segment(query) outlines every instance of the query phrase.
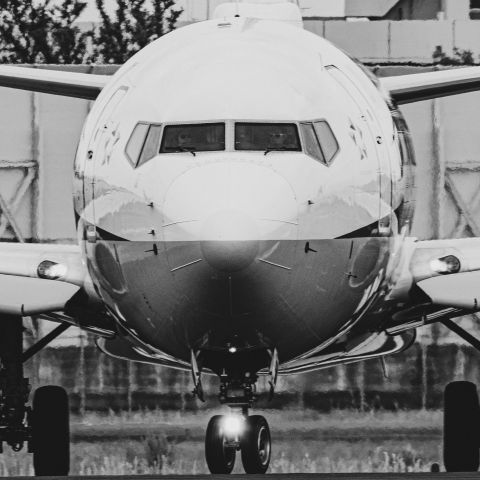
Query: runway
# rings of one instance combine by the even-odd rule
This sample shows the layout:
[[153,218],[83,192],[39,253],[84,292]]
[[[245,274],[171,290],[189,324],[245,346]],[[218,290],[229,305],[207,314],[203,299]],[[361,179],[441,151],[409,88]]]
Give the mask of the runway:
[[[249,475],[244,474],[228,475],[146,475],[106,476],[79,476],[57,477],[38,477],[44,480],[150,480],[187,480],[210,479],[226,480],[234,478],[236,480],[263,480],[266,476],[270,480],[365,480],[369,479],[378,480],[422,480],[424,479],[433,480],[437,478],[444,480],[478,480],[480,477],[480,472],[456,473],[449,473],[443,472],[441,473],[344,473],[332,474],[328,473],[316,474],[285,474]],[[15,477],[16,480],[31,480],[33,477]]]

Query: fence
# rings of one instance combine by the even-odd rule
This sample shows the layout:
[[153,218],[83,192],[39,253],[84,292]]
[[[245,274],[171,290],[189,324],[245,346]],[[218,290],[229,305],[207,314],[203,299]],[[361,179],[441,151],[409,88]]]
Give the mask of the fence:
[[[384,376],[381,364],[374,360],[361,363],[339,366],[306,374],[279,378],[277,393],[272,402],[268,402],[265,378],[259,381],[260,398],[258,408],[308,408],[321,411],[343,408],[370,409],[380,408],[392,410],[414,408],[441,408],[443,388],[448,381],[459,379],[477,380],[480,373],[479,354],[470,347],[462,345],[435,345],[415,344],[411,349],[387,359],[388,379]],[[54,383],[64,386],[69,393],[73,411],[82,412],[86,410],[108,411],[151,409],[192,411],[218,407],[218,381],[216,377],[204,376],[206,402],[202,403],[190,394],[193,387],[189,373],[152,365],[127,362],[105,356],[91,344],[84,343],[81,348],[72,347],[43,350],[35,361],[31,360],[26,364],[27,372],[35,386]]]

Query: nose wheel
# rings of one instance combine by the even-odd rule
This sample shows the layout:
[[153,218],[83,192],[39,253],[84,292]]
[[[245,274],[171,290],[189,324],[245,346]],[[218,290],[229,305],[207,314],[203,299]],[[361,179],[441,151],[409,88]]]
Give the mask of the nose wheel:
[[264,474],[267,470],[270,462],[271,452],[271,439],[269,427],[265,417],[258,415],[254,415],[246,418],[246,427],[241,440],[241,456],[244,469],[247,474]]
[[205,452],[208,468],[212,474],[230,474],[234,468],[237,450],[241,451],[242,464],[246,473],[251,474],[265,474],[268,468],[271,456],[271,439],[269,427],[265,418],[259,415],[247,416],[241,423],[242,428],[237,432],[228,431],[228,416],[218,415],[210,419],[207,429],[205,443]]
[[205,445],[205,454],[208,467],[212,474],[229,474],[233,469],[235,462],[237,446],[235,442],[235,438],[230,437],[227,433],[224,427],[225,416],[217,415],[210,419],[206,432]]

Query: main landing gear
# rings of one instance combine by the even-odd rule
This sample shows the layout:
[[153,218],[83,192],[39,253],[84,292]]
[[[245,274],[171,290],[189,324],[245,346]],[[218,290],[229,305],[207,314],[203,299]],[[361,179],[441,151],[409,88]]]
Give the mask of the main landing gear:
[[480,406],[476,387],[472,382],[458,381],[447,385],[444,395],[444,461],[445,469],[449,472],[476,472],[479,467],[480,436],[479,432],[480,422]]
[[70,458],[69,445],[69,413],[68,398],[64,389],[54,386],[39,387],[34,394],[32,407],[26,405],[28,401],[30,386],[27,379],[23,377],[23,362],[64,331],[67,327],[62,324],[26,352],[22,352],[23,338],[22,317],[1,315],[0,320],[0,453],[3,452],[3,443],[9,445],[15,451],[20,451],[26,442],[29,453],[33,453],[34,470],[36,475],[47,476],[68,475]]
[[256,376],[245,375],[244,379],[230,379],[225,375],[221,376],[220,401],[232,409],[232,415],[216,415],[210,419],[207,429],[205,441],[205,452],[207,464],[211,473],[218,474],[230,474],[234,468],[237,450],[241,452],[241,459],[245,472],[251,474],[264,474],[267,470],[270,462],[271,452],[271,439],[269,427],[265,417],[258,415],[248,416],[248,411],[255,399],[255,386]]
[[[449,472],[473,472],[478,471],[480,462],[480,405],[476,385],[466,381],[456,381],[448,384],[444,393],[444,446],[443,453],[445,469]],[[480,341],[450,319],[446,319],[441,322],[448,328],[469,343],[480,352]]]

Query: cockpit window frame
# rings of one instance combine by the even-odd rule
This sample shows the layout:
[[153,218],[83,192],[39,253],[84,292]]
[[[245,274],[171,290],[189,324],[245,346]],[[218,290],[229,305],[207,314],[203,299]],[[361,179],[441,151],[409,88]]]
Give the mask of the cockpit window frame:
[[[164,124],[157,122],[142,121],[138,121],[135,125],[130,134],[126,143],[124,151],[125,155],[132,167],[132,168],[136,169],[145,164],[150,160],[156,156],[156,155],[140,162],[143,154],[150,131],[152,127],[160,127],[161,129],[157,151],[160,146],[160,142],[163,135]],[[136,130],[140,125],[144,125],[148,127],[145,133],[141,146],[138,150],[136,154],[136,159],[133,159],[128,152],[128,148],[134,134]]]
[[[316,160],[324,166],[329,167],[333,164],[341,150],[340,144],[336,135],[329,121],[325,118],[315,118],[317,119],[303,121],[299,122],[301,136],[302,140],[303,152],[307,155]],[[324,147],[318,136],[315,126],[318,123],[323,123],[327,125],[335,141],[337,148],[333,155],[326,156]],[[320,149],[322,157],[315,157],[308,153],[306,147],[306,140],[303,127],[301,126],[311,126],[317,140],[318,146]]]

